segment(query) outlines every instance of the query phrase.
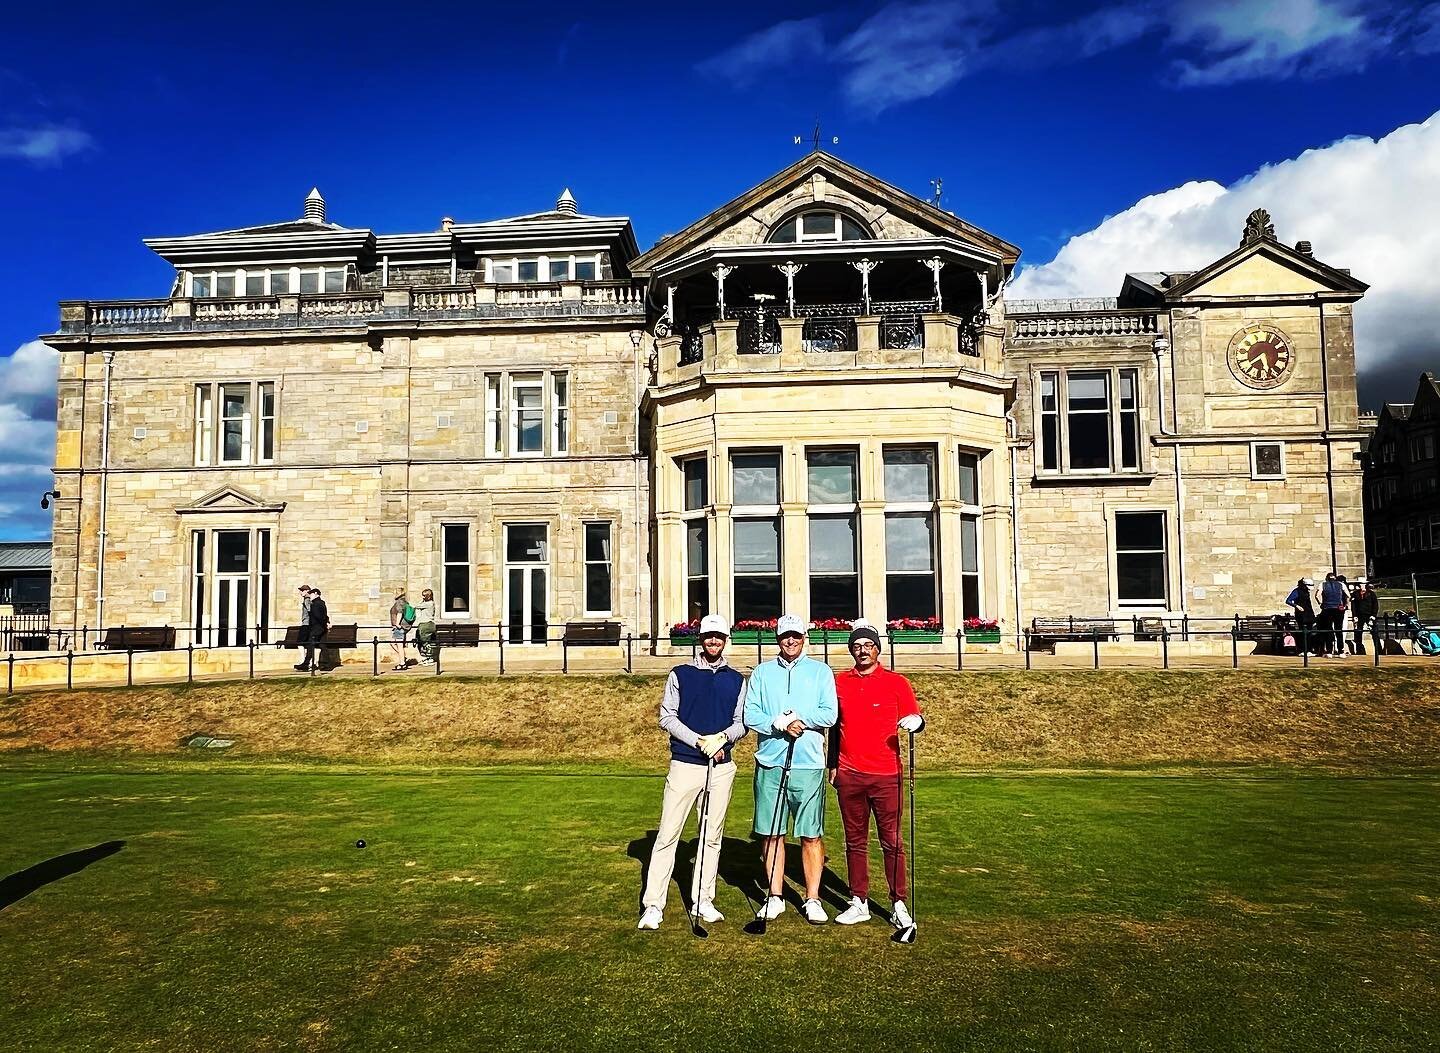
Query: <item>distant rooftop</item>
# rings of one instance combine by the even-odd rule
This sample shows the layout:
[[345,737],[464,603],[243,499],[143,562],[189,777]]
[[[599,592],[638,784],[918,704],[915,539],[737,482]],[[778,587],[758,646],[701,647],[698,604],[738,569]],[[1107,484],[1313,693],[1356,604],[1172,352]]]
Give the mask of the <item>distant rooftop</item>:
[[47,542],[0,542],[0,571],[48,571],[51,567],[51,544]]

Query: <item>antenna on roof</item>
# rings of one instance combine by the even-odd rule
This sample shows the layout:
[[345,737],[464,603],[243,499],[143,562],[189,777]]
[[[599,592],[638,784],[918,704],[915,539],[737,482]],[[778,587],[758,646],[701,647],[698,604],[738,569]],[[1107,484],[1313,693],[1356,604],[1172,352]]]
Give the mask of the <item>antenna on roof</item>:
[[319,222],[325,222],[325,202],[317,187],[311,190],[304,201],[304,220]]
[[[818,152],[821,150],[822,141],[821,126],[818,118],[817,118],[812,135],[810,139],[813,151]],[[804,141],[804,136],[797,135],[793,137],[793,145],[801,145]],[[829,145],[837,145],[840,141],[839,136],[831,136],[829,140]]]

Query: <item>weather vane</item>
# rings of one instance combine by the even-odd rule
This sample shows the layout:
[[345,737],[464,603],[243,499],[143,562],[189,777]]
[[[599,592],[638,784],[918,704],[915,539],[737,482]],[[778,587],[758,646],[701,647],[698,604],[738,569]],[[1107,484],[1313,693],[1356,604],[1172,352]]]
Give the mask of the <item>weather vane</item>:
[[[821,150],[822,139],[821,126],[818,117],[811,137],[812,149],[817,152]],[[805,138],[801,135],[797,135],[792,137],[794,145],[801,145]],[[837,136],[831,136],[829,139],[829,145],[838,145],[841,139]]]

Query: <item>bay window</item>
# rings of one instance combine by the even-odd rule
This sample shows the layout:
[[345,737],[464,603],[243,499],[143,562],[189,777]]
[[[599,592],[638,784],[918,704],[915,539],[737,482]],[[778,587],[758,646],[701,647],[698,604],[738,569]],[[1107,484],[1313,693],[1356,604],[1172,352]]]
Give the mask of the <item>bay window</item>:
[[807,451],[807,499],[808,507],[810,615],[812,619],[837,619],[854,620],[860,613],[858,490],[858,451],[851,449]]
[[776,452],[750,453],[736,452],[731,457],[733,551],[733,595],[735,620],[764,620],[778,617],[783,600],[781,567],[780,454]]
[[709,580],[708,491],[708,461],[704,455],[687,458],[680,462],[682,477],[682,514],[685,538],[685,619],[694,622],[710,612]]
[[981,617],[980,528],[982,511],[980,501],[980,470],[981,454],[961,451],[959,455],[960,536],[961,618]]
[[934,447],[885,447],[884,452],[886,591],[887,619],[938,617],[935,485],[936,456]]

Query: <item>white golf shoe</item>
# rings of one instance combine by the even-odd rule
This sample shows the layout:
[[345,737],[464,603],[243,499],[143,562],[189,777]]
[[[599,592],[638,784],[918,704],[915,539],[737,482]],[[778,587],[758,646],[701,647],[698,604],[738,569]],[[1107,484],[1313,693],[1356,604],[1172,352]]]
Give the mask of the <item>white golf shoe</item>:
[[786,907],[783,897],[771,895],[767,898],[759,913],[758,917],[767,921],[774,920],[785,911]]
[[827,923],[829,919],[820,902],[815,899],[806,899],[802,907],[802,912],[806,921],[815,925],[822,925]]
[[697,912],[700,919],[707,924],[714,924],[725,920],[723,914],[714,906],[713,902],[703,901],[699,904]]
[[849,906],[835,918],[836,923],[842,925],[852,925],[867,922],[871,916],[867,901],[860,897],[856,896],[851,899]]
[[636,927],[640,930],[658,930],[663,919],[663,913],[661,909],[654,906],[646,907]]
[[903,929],[911,927],[914,923],[906,905],[903,900],[896,900],[892,907],[892,922],[896,929]]

